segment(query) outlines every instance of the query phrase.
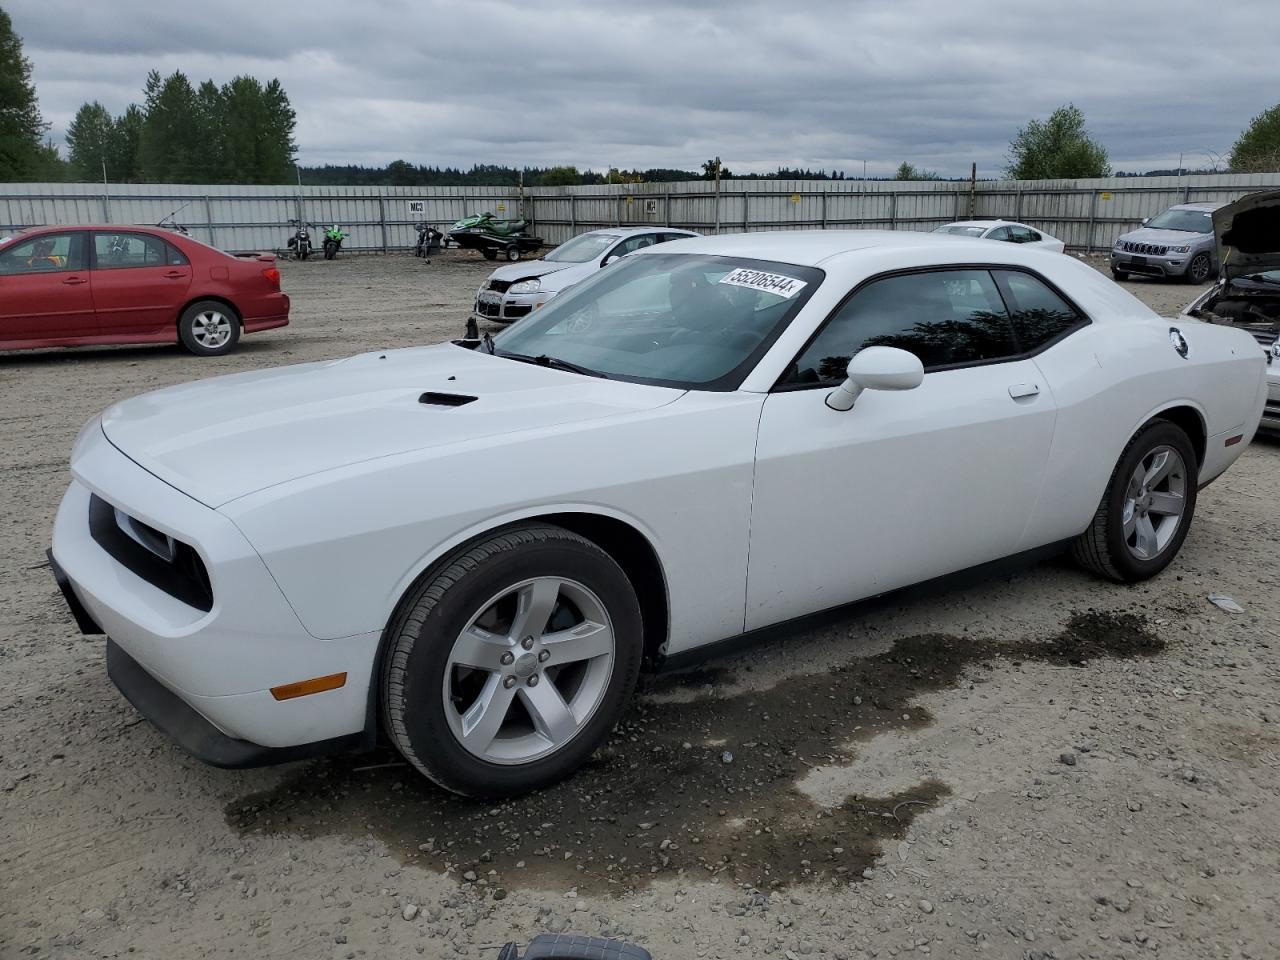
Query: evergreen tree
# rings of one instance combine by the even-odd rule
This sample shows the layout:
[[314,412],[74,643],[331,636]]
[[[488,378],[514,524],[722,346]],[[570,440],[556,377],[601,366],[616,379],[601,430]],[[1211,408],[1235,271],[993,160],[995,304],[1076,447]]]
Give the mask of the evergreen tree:
[[120,179],[111,164],[115,157],[115,125],[110,113],[101,103],[96,101],[81,105],[67,130],[66,139],[70,172],[75,179],[85,181],[94,181],[103,179],[104,164],[107,168],[107,176],[116,180]]
[[198,183],[204,181],[210,173],[205,158],[213,146],[207,138],[213,133],[205,127],[197,101],[196,92],[185,75],[178,71],[163,80],[154,69],[148,76],[145,90],[146,96],[145,118],[139,140],[139,165],[141,177],[148,182],[177,182]]
[[48,127],[39,111],[35,89],[31,79],[31,64],[23,55],[21,39],[14,33],[10,16],[0,8],[0,181],[31,180],[40,176],[50,163],[48,148],[42,144],[42,138]]
[[113,122],[113,134],[107,163],[109,177],[116,182],[137,182],[139,178],[138,158],[140,137],[145,118],[140,108],[136,104],[132,104]]

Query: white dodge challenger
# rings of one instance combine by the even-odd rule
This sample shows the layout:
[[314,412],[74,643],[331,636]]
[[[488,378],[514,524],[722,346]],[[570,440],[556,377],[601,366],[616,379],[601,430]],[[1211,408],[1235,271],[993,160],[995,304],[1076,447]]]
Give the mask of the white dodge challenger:
[[381,733],[422,773],[457,793],[495,796],[531,790],[569,774],[593,752],[620,716],[642,668],[717,642],[1027,550],[1062,544],[1088,569],[1119,582],[1151,578],[1174,559],[1193,519],[1197,490],[1226,470],[1255,434],[1266,393],[1263,355],[1247,332],[1188,319],[1163,320],[1099,272],[1071,258],[964,238],[865,231],[764,233],[683,240],[648,248],[593,276],[492,340],[390,351],[225,377],[157,391],[113,406],[81,430],[53,534],[51,565],[82,631],[106,634],[108,674],[137,709],[196,756],[222,766],[247,766],[372,746]]

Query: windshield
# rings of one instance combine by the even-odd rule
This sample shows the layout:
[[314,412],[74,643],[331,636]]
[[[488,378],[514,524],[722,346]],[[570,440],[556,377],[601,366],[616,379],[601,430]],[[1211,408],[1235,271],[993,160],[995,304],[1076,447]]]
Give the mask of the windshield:
[[543,257],[544,261],[552,262],[581,263],[600,257],[620,238],[616,235],[592,233],[587,233],[571,239]]
[[571,365],[598,376],[689,389],[734,390],[823,280],[824,273],[816,268],[742,258],[684,254],[647,254],[623,259],[551,301],[496,338],[496,354],[557,366]]
[[1175,209],[1168,210],[1147,222],[1146,228],[1161,229],[1206,234],[1212,232],[1212,221],[1210,212],[1201,210]]
[[948,224],[935,229],[933,232],[974,237],[982,237],[988,228],[984,226],[955,224]]

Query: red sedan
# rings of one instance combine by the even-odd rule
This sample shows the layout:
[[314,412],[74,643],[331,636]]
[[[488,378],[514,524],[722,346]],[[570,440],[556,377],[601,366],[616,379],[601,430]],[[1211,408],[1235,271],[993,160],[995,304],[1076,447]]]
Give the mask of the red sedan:
[[219,356],[233,350],[241,334],[287,325],[290,301],[280,288],[280,274],[272,254],[233,256],[178,232],[158,227],[81,225],[31,228],[0,241],[0,349],[107,344],[179,342],[197,356]]

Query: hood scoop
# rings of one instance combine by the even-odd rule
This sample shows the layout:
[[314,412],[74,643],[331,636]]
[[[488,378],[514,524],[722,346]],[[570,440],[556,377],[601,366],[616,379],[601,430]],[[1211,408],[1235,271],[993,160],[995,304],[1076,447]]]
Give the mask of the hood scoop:
[[420,394],[418,402],[423,405],[445,407],[459,407],[471,403],[478,399],[476,396],[430,391]]

